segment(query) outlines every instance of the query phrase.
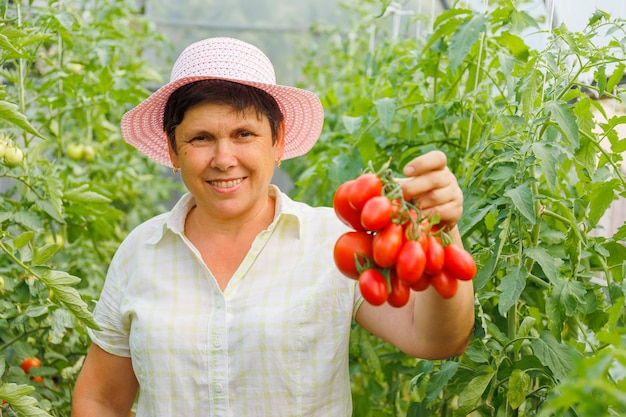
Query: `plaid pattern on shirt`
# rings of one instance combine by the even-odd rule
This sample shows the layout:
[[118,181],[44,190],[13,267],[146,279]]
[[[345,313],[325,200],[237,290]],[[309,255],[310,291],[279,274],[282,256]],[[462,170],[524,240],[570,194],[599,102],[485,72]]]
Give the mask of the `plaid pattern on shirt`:
[[109,353],[132,358],[133,368],[140,384],[140,394],[137,407],[137,417],[182,416],[281,417],[310,416],[349,417],[352,409],[348,364],[348,349],[351,323],[362,300],[355,281],[342,276],[334,265],[332,251],[337,237],[347,230],[330,208],[309,206],[292,200],[273,186],[270,191],[276,199],[277,214],[272,224],[256,238],[249,252],[223,292],[219,288],[198,252],[184,236],[184,220],[194,203],[191,194],[184,195],[171,212],[153,218],[132,231],[119,248],[112,261],[103,290],[94,312],[102,331],[88,330],[93,342]]

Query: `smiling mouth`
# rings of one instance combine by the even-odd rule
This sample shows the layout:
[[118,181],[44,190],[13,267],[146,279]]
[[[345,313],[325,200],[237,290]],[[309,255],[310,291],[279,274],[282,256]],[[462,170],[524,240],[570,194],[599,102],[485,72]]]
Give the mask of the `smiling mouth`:
[[207,181],[212,185],[221,188],[231,188],[239,184],[243,181],[243,178],[237,178],[239,179],[227,180],[219,180]]

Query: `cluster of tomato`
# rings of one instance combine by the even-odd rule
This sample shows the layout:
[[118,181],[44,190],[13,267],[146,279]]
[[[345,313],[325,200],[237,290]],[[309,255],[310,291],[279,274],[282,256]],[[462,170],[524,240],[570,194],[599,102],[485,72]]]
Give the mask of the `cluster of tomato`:
[[336,191],[333,200],[333,207],[338,218],[353,229],[340,236],[334,246],[334,260],[337,267],[345,276],[357,280],[362,295],[366,301],[373,305],[381,305],[386,302],[395,307],[401,307],[408,302],[411,290],[422,291],[432,286],[442,298],[451,298],[456,294],[459,280],[472,280],[476,273],[476,264],[471,254],[464,249],[454,244],[444,230],[437,228],[437,218],[423,218],[419,209],[410,202],[404,200],[399,183],[392,178],[390,170],[384,167],[380,172],[367,172],[340,185]]

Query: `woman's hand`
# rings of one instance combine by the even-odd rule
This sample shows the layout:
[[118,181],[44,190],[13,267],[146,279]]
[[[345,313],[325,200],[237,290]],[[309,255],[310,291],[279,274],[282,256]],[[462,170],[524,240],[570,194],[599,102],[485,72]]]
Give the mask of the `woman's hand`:
[[403,168],[406,178],[400,179],[405,199],[411,201],[421,210],[424,215],[439,215],[441,225],[449,229],[453,228],[459,220],[463,212],[463,194],[453,173],[448,168],[446,155],[440,151],[431,151],[412,160]]

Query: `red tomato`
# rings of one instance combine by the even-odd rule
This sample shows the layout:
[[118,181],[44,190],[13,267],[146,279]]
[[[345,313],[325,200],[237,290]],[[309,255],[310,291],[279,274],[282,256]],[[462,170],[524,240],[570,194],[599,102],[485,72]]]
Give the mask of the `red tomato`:
[[359,288],[363,297],[368,303],[376,306],[381,305],[388,299],[388,291],[387,282],[384,276],[377,269],[370,268],[361,273],[358,279]]
[[371,263],[372,257],[372,246],[373,236],[363,231],[351,231],[345,233],[338,238],[334,247],[334,261],[339,271],[349,278],[358,279],[359,275],[356,264],[356,259],[358,259],[362,266],[363,257],[368,258]]
[[426,259],[425,272],[431,274],[436,274],[441,271],[444,265],[444,251],[443,247],[440,242],[436,237],[432,235],[428,235],[428,248],[426,252],[425,251]]
[[24,358],[20,365],[20,366],[27,375],[32,367],[36,367],[36,368],[41,366],[41,360],[36,357],[33,357],[29,358]]
[[368,200],[363,207],[361,213],[361,224],[366,230],[375,231],[382,229],[390,223],[392,216],[392,211],[393,209],[391,200],[385,196],[375,196]]
[[387,301],[391,306],[396,307],[401,307],[407,304],[409,300],[411,290],[409,284],[402,280],[391,270],[390,277],[390,284],[391,290],[388,295]]
[[361,225],[361,215],[360,211],[354,209],[349,202],[349,196],[350,190],[356,180],[349,180],[338,187],[333,197],[333,208],[338,218],[345,224],[358,231],[364,229]]
[[398,254],[401,250],[404,239],[402,226],[396,223],[389,223],[386,227],[374,235],[372,244],[373,250],[373,261],[379,266],[383,268],[390,268],[395,265]]
[[360,211],[368,200],[373,197],[381,195],[383,186],[382,181],[376,174],[370,173],[365,173],[357,177],[353,186],[351,187],[349,195],[349,202],[352,207],[357,210]]
[[454,278],[449,275],[445,270],[441,270],[440,272],[430,277],[430,283],[441,297],[446,299],[451,298],[456,294],[458,287],[458,281]]
[[424,273],[419,280],[415,283],[411,285],[411,289],[415,291],[423,291],[427,289],[430,285],[430,275]]
[[445,261],[444,266],[445,270],[456,279],[465,280],[472,280],[476,274],[476,264],[472,256],[469,252],[462,248],[453,244],[450,244],[444,248]]
[[417,283],[419,281],[423,274],[426,262],[426,256],[419,242],[415,240],[408,240],[404,242],[396,260],[395,271],[400,279],[410,285]]
[[43,384],[43,377],[41,376],[34,376],[30,377],[30,381],[31,380],[35,382],[39,382],[37,383]]

